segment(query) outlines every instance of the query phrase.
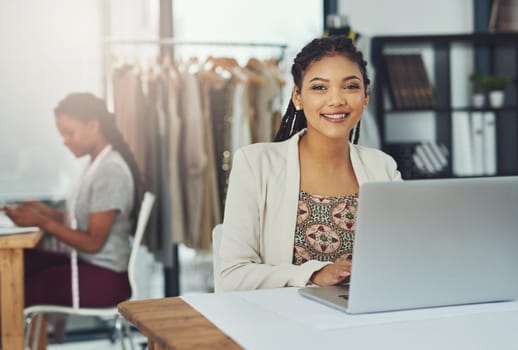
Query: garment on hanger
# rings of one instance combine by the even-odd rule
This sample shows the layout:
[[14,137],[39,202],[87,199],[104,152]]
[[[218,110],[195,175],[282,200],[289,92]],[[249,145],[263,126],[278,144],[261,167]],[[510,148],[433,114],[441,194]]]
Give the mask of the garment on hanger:
[[[158,130],[159,120],[159,112],[156,107],[156,102],[160,93],[158,83],[155,77],[148,75],[144,83],[147,85],[147,92],[145,104],[145,112],[143,116],[145,119],[145,126],[141,130],[142,133],[141,138],[145,140],[145,150],[146,156],[145,163],[145,167],[140,169],[146,185],[146,190],[156,194],[156,199],[157,207],[159,207],[162,200],[161,191],[162,184],[160,163],[161,153],[161,149]],[[148,221],[147,233],[145,241],[153,252],[161,246],[160,236],[156,233],[160,232],[161,224],[160,210],[153,210]]]
[[180,85],[179,77],[170,69],[167,76],[167,88],[169,131],[167,140],[168,150],[169,187],[169,195],[171,202],[171,206],[169,214],[171,225],[170,235],[174,244],[184,243],[184,232],[186,232],[185,224],[184,203],[183,199],[184,195],[182,189],[180,166],[180,147],[181,135],[183,127],[182,121],[179,115],[178,106],[178,93]]
[[255,86],[255,103],[254,107],[256,112],[254,118],[254,142],[268,142],[272,141],[275,131],[273,127],[274,125],[274,116],[275,112],[272,107],[273,107],[275,98],[280,96],[281,92],[281,87],[278,80],[261,61],[255,60],[254,68],[257,73],[262,75],[265,79],[265,84]]
[[133,66],[126,65],[117,69],[113,72],[114,100],[114,110],[116,117],[116,123],[133,153],[140,170],[143,171],[146,165],[145,156],[146,151],[145,140],[140,133],[145,129],[145,104],[140,73],[135,70]]
[[205,173],[207,165],[207,158],[204,134],[202,126],[203,120],[200,91],[198,81],[195,75],[185,71],[181,73],[182,88],[180,91],[180,116],[182,119],[182,128],[180,150],[180,174],[183,184],[183,188],[185,215],[185,242],[189,245],[194,246],[199,240],[199,223],[201,219],[202,208],[203,188],[205,180]]
[[213,117],[211,101],[211,93],[212,89],[221,89],[228,83],[228,79],[215,74],[211,71],[207,73],[201,70],[198,74],[200,85],[202,100],[204,123],[204,131],[207,142],[206,143],[208,159],[203,202],[203,208],[202,219],[200,225],[200,249],[210,249],[212,240],[211,235],[213,227],[222,222],[222,205],[219,189],[217,155],[215,147],[215,139],[217,136],[213,127]]
[[232,154],[238,149],[252,143],[251,127],[250,120],[248,98],[248,87],[249,83],[246,76],[243,73],[240,77],[241,81],[235,83],[234,94],[232,102],[231,141],[230,150]]

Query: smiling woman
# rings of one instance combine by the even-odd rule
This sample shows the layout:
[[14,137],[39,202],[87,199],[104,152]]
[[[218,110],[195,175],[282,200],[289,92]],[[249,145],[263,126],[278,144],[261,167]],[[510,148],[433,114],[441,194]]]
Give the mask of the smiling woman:
[[221,265],[220,278],[222,289],[229,290],[268,288],[314,284],[323,286],[340,284],[350,277],[359,186],[366,181],[396,181],[401,179],[394,160],[383,152],[357,145],[360,120],[369,99],[369,79],[362,53],[357,50],[350,39],[344,35],[312,40],[294,59],[292,73],[295,84],[290,101],[274,143],[265,143],[248,146],[235,153],[226,203],[221,244]]
[[[319,91],[323,98],[317,99],[325,103],[324,98],[337,100],[331,101],[331,105],[344,107],[345,103],[352,104],[351,107],[358,107],[354,97],[360,100],[362,105],[360,113],[353,125],[357,127],[354,135],[354,143],[358,144],[359,132],[359,121],[364,108],[368,103],[368,90],[370,83],[367,73],[366,63],[361,52],[357,51],[352,41],[344,36],[331,39],[315,39],[300,52],[295,59],[292,68],[293,79],[295,84],[292,95],[292,100],[284,117],[282,125],[276,137],[276,141],[283,141],[307,126],[307,119],[306,114],[309,110],[303,106],[303,92],[316,92],[312,95],[305,93],[307,103],[317,103],[316,95]],[[333,113],[326,112],[332,117]],[[347,113],[348,108],[343,111]]]
[[353,129],[359,122],[364,108],[368,102],[367,93],[360,70],[357,64],[344,56],[336,55],[326,56],[310,65],[307,69],[300,87],[295,87],[293,93],[293,100],[297,109],[304,111],[308,126],[308,133],[318,132],[328,137],[340,138],[345,141]]

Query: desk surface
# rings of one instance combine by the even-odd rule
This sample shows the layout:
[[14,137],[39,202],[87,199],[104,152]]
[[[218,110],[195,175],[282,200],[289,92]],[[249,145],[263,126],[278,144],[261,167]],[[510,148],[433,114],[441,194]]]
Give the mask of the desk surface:
[[428,350],[447,349],[518,349],[518,334],[515,329],[518,322],[518,302],[470,305],[457,307],[414,310],[397,314],[387,313],[352,316],[299,296],[295,288],[284,288],[276,290],[268,290],[214,294],[194,294],[181,297],[127,302],[119,305],[120,312],[150,339],[150,349],[235,349],[241,347],[259,349],[312,349],[343,347],[370,349],[424,349]]
[[34,231],[36,232],[22,233],[10,234],[6,234],[0,235],[0,249],[21,248],[31,248],[35,246],[39,241],[43,235],[41,231]]
[[150,350],[156,347],[160,349],[204,349],[208,348],[219,349],[241,349],[241,347],[217,328],[202,315],[179,297],[170,298],[156,299],[137,301],[130,301],[119,304],[119,310],[121,314],[144,334],[154,346],[149,346]]

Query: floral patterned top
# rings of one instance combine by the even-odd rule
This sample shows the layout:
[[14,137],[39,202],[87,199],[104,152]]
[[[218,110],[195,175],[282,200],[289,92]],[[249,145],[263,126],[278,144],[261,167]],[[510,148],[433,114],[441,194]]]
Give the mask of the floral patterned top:
[[338,257],[350,258],[352,254],[357,209],[358,205],[358,193],[347,196],[327,196],[313,195],[300,190],[293,259],[293,264],[299,265],[310,260],[329,261],[335,261]]

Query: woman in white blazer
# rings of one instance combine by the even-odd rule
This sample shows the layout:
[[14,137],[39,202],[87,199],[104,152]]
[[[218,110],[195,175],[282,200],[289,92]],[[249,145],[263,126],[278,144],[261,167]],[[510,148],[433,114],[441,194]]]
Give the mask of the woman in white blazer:
[[357,145],[362,113],[368,102],[369,82],[363,57],[348,37],[338,36],[314,40],[303,48],[293,61],[292,72],[295,84],[290,103],[274,142],[254,144],[238,150],[234,156],[227,197],[219,255],[221,264],[219,285],[221,290],[245,290],[314,284],[323,286],[338,284],[349,278],[359,188],[363,182],[400,180],[401,176],[393,159],[383,152]]

